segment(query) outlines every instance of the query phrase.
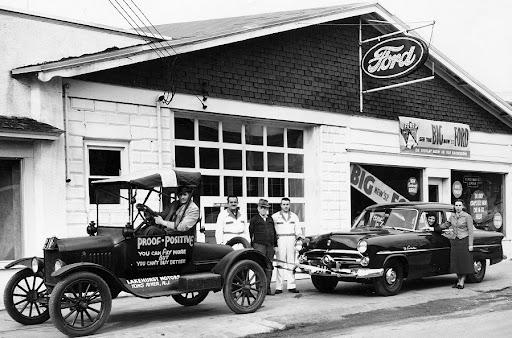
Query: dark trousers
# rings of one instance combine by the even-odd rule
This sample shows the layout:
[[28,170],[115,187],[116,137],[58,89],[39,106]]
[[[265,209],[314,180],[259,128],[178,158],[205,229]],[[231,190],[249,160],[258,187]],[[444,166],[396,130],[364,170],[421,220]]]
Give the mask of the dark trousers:
[[[266,245],[258,243],[253,243],[253,248],[258,251],[260,252],[272,262],[275,252],[274,247],[270,245]],[[272,269],[268,270],[268,269],[264,272],[266,272],[267,280],[267,284],[270,290],[270,282],[271,282],[273,266],[272,265]]]

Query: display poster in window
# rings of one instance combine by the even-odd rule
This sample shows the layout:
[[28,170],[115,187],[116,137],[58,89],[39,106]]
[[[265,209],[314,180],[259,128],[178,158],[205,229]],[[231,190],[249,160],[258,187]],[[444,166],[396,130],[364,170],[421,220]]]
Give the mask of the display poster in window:
[[400,131],[399,140],[401,153],[411,153],[423,155],[429,155],[462,158],[470,158],[470,128],[467,124],[428,120],[409,117],[399,116],[399,125]]
[[377,203],[407,202],[408,200],[393,189],[381,181],[375,176],[370,173],[357,164],[351,164],[351,177],[350,175],[351,186],[356,189],[369,198]]
[[470,212],[475,222],[481,222],[483,218],[483,216],[487,214],[488,212],[488,203],[486,195],[480,190],[475,190],[471,196],[470,203]]

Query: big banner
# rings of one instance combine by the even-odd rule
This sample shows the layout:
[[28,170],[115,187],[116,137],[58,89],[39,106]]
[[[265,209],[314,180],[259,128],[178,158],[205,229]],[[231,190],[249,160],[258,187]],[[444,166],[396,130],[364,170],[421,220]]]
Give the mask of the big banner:
[[470,128],[467,124],[436,121],[399,116],[400,134],[400,151],[403,153],[410,153],[451,157],[468,158],[470,155]]
[[376,177],[357,164],[351,164],[351,177],[350,175],[351,186],[353,187],[372,200],[377,203],[407,202],[408,200]]

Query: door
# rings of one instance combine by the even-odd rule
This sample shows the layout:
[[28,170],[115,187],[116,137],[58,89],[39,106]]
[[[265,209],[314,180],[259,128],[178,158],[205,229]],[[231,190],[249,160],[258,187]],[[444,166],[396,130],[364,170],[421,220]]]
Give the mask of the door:
[[20,186],[21,168],[21,161],[17,159],[0,159],[0,261],[5,260],[13,260],[22,256],[22,239]]
[[442,179],[438,178],[429,178],[428,181],[428,201],[431,202],[440,202],[442,194]]

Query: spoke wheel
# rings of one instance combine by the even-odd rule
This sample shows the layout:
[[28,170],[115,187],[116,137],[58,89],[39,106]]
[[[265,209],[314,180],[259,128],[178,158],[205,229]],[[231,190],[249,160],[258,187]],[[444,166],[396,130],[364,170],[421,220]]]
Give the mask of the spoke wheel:
[[210,291],[197,291],[195,292],[191,292],[173,295],[172,296],[173,299],[179,304],[185,306],[193,306],[197,305],[203,301],[207,296],[209,292]]
[[102,278],[95,274],[87,272],[79,272],[69,276],[57,283],[50,296],[50,311],[51,317],[56,327],[63,333],[70,336],[77,336],[90,335],[99,329],[107,319],[110,313],[111,307],[111,295],[107,284]]
[[385,264],[384,271],[384,275],[374,280],[374,286],[376,291],[379,295],[386,296],[396,295],[401,289],[403,284],[404,276],[403,266],[398,260],[393,260]]
[[255,311],[260,307],[264,300],[267,290],[267,279],[263,269],[257,262],[250,260],[243,260],[234,264],[227,273],[223,290],[224,298],[229,308],[234,312],[239,314],[246,313],[250,313]]
[[7,312],[14,320],[22,324],[27,325],[41,324],[49,319],[49,312],[46,302],[40,302],[47,297],[47,290],[41,274],[34,274],[32,270],[28,269],[23,269],[14,274],[8,282],[4,290],[4,304]]
[[474,273],[467,276],[467,278],[468,282],[475,283],[479,283],[484,279],[486,271],[486,260],[484,259],[475,259],[474,262]]
[[323,293],[328,293],[333,291],[336,287],[338,283],[338,281],[337,277],[326,276],[312,275],[311,278],[313,284],[317,290]]

